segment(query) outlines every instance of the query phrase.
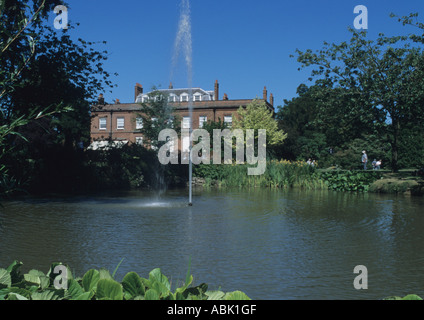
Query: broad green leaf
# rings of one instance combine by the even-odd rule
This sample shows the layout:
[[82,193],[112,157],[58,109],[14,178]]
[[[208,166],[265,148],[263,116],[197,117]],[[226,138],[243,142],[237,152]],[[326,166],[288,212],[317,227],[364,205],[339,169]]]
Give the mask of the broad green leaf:
[[150,290],[147,290],[145,296],[144,295],[145,300],[159,300],[160,298],[159,294],[156,290],[152,289],[148,289]]
[[137,273],[133,272],[129,272],[131,273],[126,274],[122,281],[123,290],[131,294],[132,297],[145,294],[145,290],[144,286],[140,277]]
[[225,295],[225,293],[221,291],[209,291],[205,292],[205,294],[208,298],[206,299],[211,300],[222,300]]
[[166,276],[162,274],[160,269],[156,268],[149,273],[149,280],[152,286],[152,289],[154,289],[158,292],[160,296],[166,296],[170,291],[170,284]]
[[110,273],[107,269],[101,268],[100,270],[99,268],[100,278],[101,279],[113,279],[112,275]]
[[406,296],[401,299],[402,300],[424,300],[421,297],[415,294],[410,294]]
[[121,284],[116,281],[112,279],[100,279],[97,284],[97,288],[96,295],[98,299],[107,298],[107,299],[116,300],[122,300],[123,298],[123,290]]
[[17,294],[26,298],[26,299],[30,299],[31,297],[32,292],[28,290],[23,288],[12,287],[9,289],[10,293],[12,293]]
[[251,300],[246,294],[240,291],[235,291],[225,294],[224,300]]
[[76,280],[72,279],[70,281],[69,279],[67,293],[71,300],[83,294],[84,292],[83,288],[81,286]]
[[40,286],[41,282],[40,277],[34,274],[33,274],[27,273],[29,274],[24,274],[24,277],[25,281],[31,284],[36,284],[34,285]]
[[7,300],[28,300],[28,298],[26,298],[26,297],[16,293],[10,293],[8,296]]
[[141,277],[141,280],[145,288],[145,291],[150,288],[152,288],[152,284],[151,283],[148,279],[144,278]]
[[5,297],[10,293],[10,289],[8,288],[2,288],[4,289],[0,289],[0,301],[3,300],[5,300]]
[[97,284],[100,279],[100,275],[99,271],[95,269],[90,269],[92,270],[87,271],[83,277],[82,282],[83,287],[85,292],[91,291],[95,291],[96,289]]
[[21,280],[21,276],[19,270],[19,269],[23,264],[22,262],[15,260],[12,264],[11,263],[7,269],[7,270],[10,274],[12,279],[12,284],[15,283],[19,282]]
[[91,300],[93,296],[93,292],[87,292],[83,293],[75,298],[71,299],[72,300]]
[[58,298],[54,291],[46,290],[45,290],[41,292],[33,292],[31,296],[31,299],[34,300],[57,300]]
[[178,291],[175,293],[175,300],[186,300],[186,299],[182,292]]
[[156,281],[164,284],[167,285],[168,289],[170,289],[169,282],[166,276],[162,274],[160,268],[156,268],[149,273],[149,278],[150,282],[152,282]]
[[50,284],[50,278],[46,276],[42,276],[38,277],[40,278],[40,288],[43,289],[48,288]]
[[0,288],[9,287],[10,287],[12,282],[10,273],[5,269],[1,268],[0,269]]
[[37,285],[42,289],[49,287],[50,283],[50,279],[42,272],[38,270],[33,269],[28,272],[28,273],[24,275],[24,280],[30,283],[36,284]]
[[34,269],[33,269],[29,271],[28,274],[40,277],[43,276],[45,276],[45,274],[41,271]]

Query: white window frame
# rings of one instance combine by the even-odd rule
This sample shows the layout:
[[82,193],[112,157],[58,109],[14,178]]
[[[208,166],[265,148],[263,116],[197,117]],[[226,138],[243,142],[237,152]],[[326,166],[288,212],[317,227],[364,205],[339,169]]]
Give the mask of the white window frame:
[[199,116],[199,128],[203,128],[205,123],[207,123],[207,116]]
[[225,116],[224,117],[224,123],[228,124],[226,125],[231,128],[232,126],[232,115],[227,115]]
[[183,137],[182,142],[182,151],[186,152],[189,151],[190,151],[190,137]]
[[[107,130],[107,117],[102,117],[100,118],[99,119],[99,130]],[[104,127],[102,126],[104,123]]]
[[136,139],[136,144],[141,145],[143,145],[143,137],[138,137],[134,138]]
[[183,102],[188,102],[189,100],[189,95],[186,93],[184,93],[180,95],[180,101]]
[[125,128],[125,118],[123,117],[117,117],[116,123],[117,125],[117,130],[124,130]]
[[197,93],[193,95],[193,100],[199,102],[197,101],[202,101],[202,95],[199,93]]
[[177,100],[177,95],[173,94],[174,93],[171,93],[168,98],[168,101],[171,102],[176,102]]
[[143,118],[141,117],[137,117],[136,120],[136,130],[143,129]]
[[190,117],[188,116],[184,116],[182,120],[182,126],[180,126],[184,129],[190,129]]

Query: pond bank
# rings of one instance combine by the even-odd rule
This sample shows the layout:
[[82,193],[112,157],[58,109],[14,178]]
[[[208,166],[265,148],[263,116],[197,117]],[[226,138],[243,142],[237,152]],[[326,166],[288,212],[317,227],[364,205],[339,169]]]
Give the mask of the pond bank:
[[[374,181],[370,180],[366,181],[359,179],[354,180],[345,178],[345,174],[338,174],[338,178],[336,182],[334,178],[336,172],[331,170],[332,174],[328,175],[324,174],[320,176],[322,183],[313,185],[311,189],[318,188],[323,188],[342,191],[364,191],[372,193],[393,194],[400,194],[418,196],[424,196],[424,181],[423,177],[417,176],[411,171],[405,171],[397,173],[387,172],[381,172],[381,176]],[[220,188],[226,187],[226,184],[219,180],[200,177],[193,177],[192,186]],[[353,172],[349,172],[346,176],[347,177],[351,176]],[[277,188],[281,188],[281,186],[277,186]]]
[[422,177],[414,175],[414,173],[410,171],[402,171],[404,172],[394,173],[389,172],[383,174],[382,178],[372,183],[369,188],[369,192],[379,193],[396,194],[401,194],[419,196],[424,196],[424,180]]

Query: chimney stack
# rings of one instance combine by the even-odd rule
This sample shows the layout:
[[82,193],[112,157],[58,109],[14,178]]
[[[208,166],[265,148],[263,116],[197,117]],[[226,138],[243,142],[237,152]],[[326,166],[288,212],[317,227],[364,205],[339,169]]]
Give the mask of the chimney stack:
[[267,101],[267,89],[265,85],[263,92],[263,100]]
[[169,87],[169,89],[173,89],[173,85],[172,82],[170,82]]
[[228,95],[225,93],[224,92],[223,100],[228,100]]
[[115,104],[120,104],[120,100],[118,99],[116,99],[115,102]]
[[142,94],[143,92],[143,88],[141,84],[137,83],[136,82],[135,89],[135,100],[137,99],[138,95]]
[[272,92],[270,95],[270,103],[273,107],[274,105],[274,98]]
[[219,100],[219,85],[218,80],[215,81],[214,94],[214,99],[215,101]]
[[103,94],[99,94],[98,100],[98,104],[101,105],[105,105],[105,100]]

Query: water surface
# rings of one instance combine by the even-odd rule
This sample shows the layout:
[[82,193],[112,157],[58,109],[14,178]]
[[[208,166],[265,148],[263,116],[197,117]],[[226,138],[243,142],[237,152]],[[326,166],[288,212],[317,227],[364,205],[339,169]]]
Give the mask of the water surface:
[[[242,290],[254,299],[379,299],[389,295],[424,294],[424,199],[412,197],[341,193],[325,191],[292,191],[252,189],[241,191],[194,190],[192,207],[187,206],[187,190],[169,191],[160,197],[151,192],[133,192],[125,194],[88,197],[31,198],[3,203],[0,209],[0,267],[6,267],[16,258],[24,263],[24,271],[33,268],[47,271],[51,262],[60,261],[69,264],[75,274],[82,276],[87,269],[104,267],[113,271],[120,260],[124,259],[116,275],[119,281],[128,271],[134,271],[144,277],[154,268],[159,267],[172,281],[173,288],[183,281],[190,262],[195,284],[208,283],[210,289],[221,289],[225,291]],[[352,284],[356,275],[352,271],[359,264],[368,268],[368,290],[356,290]]]

